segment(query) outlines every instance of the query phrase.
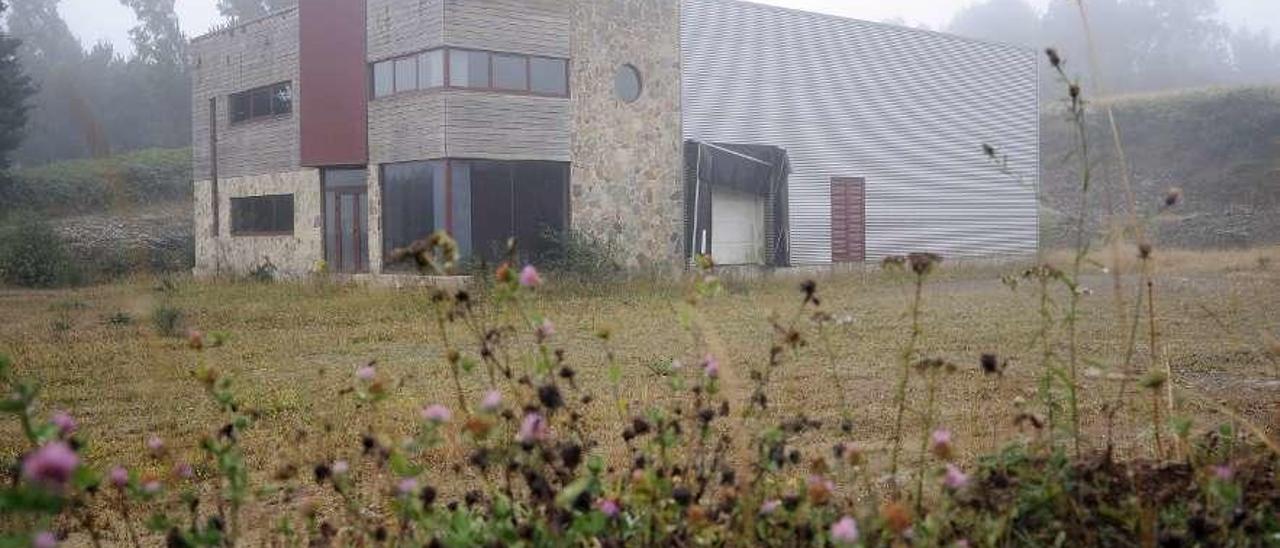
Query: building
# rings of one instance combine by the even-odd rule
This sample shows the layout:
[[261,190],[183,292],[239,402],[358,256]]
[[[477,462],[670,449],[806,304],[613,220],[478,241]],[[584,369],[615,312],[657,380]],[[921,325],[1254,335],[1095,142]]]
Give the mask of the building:
[[[1037,247],[1038,122],[1036,53],[1016,47],[733,0],[302,0],[299,7],[210,33],[193,41],[194,160],[197,274],[245,272],[268,262],[284,275],[302,275],[326,265],[328,271],[378,274],[393,270],[388,254],[438,229],[449,230],[469,257],[496,260],[511,235],[532,255],[551,244],[545,235],[571,229],[618,250],[620,261],[633,268],[679,269],[695,253],[710,253],[722,264],[798,265],[858,262],[917,250],[960,258],[1033,252]],[[997,147],[997,160],[983,153],[983,144]]]

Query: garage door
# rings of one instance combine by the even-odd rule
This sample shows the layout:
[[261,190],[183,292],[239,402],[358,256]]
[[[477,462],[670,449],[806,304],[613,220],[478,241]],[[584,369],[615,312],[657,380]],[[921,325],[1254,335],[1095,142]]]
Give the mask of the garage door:
[[753,194],[717,187],[712,187],[712,256],[718,264],[730,265],[763,264],[764,248],[764,199]]

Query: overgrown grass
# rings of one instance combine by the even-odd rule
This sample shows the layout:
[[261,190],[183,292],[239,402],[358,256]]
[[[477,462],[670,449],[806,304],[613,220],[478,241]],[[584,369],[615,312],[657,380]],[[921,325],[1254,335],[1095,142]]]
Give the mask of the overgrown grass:
[[99,213],[121,207],[144,205],[153,207],[156,203],[189,201],[191,194],[191,154],[189,148],[174,149],[148,149],[105,158],[64,161],[34,168],[15,170],[0,186],[0,211],[36,211],[49,215]]
[[[858,517],[869,545],[910,530],[939,540],[988,530],[977,525],[1003,512],[1019,512],[1027,521],[1007,526],[1016,531],[1063,531],[1056,508],[1077,496],[1053,491],[1082,470],[1102,478],[1130,477],[1121,463],[1113,477],[1053,455],[1035,427],[1039,315],[1033,293],[1010,293],[997,278],[1022,266],[941,267],[927,282],[917,353],[957,368],[933,388],[936,400],[929,415],[907,413],[904,428],[915,441],[928,422],[951,432],[955,467],[974,484],[951,497],[931,464],[921,470],[912,440],[903,473],[924,486],[925,511],[940,521],[922,521],[912,510],[877,506],[897,480],[869,472],[887,469],[893,426],[893,383],[911,324],[912,284],[900,275],[873,271],[817,279],[825,337],[818,340],[810,313],[797,316],[799,278],[723,284],[722,295],[700,301],[695,317],[681,304],[687,289],[670,283],[624,282],[592,288],[546,286],[522,297],[524,309],[555,321],[554,335],[543,333],[547,350],[563,350],[572,383],[553,369],[539,374],[535,356],[514,349],[539,347],[536,320],[492,303],[497,294],[473,295],[478,322],[519,326],[503,339],[517,380],[526,370],[538,387],[554,378],[578,420],[581,438],[562,415],[554,422],[558,443],[589,438],[584,453],[601,458],[601,479],[633,468],[638,448],[623,439],[631,417],[688,406],[707,353],[719,362],[718,394],[732,409],[714,428],[745,447],[774,424],[784,424],[785,460],[799,462],[767,475],[770,488],[752,495],[801,493],[804,521],[814,536],[827,539],[840,511]],[[465,364],[455,385],[449,347],[432,326],[438,305],[426,294],[321,285],[205,284],[181,282],[165,287],[141,280],[126,284],[48,293],[11,292],[0,295],[0,350],[15,357],[15,372],[46,387],[33,415],[71,409],[91,442],[84,456],[94,463],[123,465],[134,472],[138,489],[153,479],[178,496],[184,482],[170,479],[172,462],[194,462],[197,479],[225,477],[197,441],[229,420],[190,374],[215,369],[219,379],[235,380],[229,389],[240,413],[252,413],[253,426],[237,433],[249,484],[285,489],[246,498],[247,538],[263,539],[286,516],[300,530],[312,514],[319,522],[348,523],[342,492],[311,481],[316,466],[349,462],[360,500],[377,500],[396,488],[398,473],[378,467],[376,453],[361,456],[361,438],[374,433],[376,446],[398,452],[396,440],[421,435],[423,405],[442,402],[452,408],[455,422],[438,430],[443,442],[413,459],[419,483],[437,489],[440,503],[460,500],[484,481],[468,462],[466,408],[475,410],[491,381],[466,321],[448,322],[446,332]],[[1221,255],[1168,254],[1189,269],[1161,269],[1163,339],[1193,440],[1223,423],[1236,425],[1233,433],[1213,435],[1238,457],[1212,460],[1207,448],[1185,472],[1197,478],[1212,464],[1266,477],[1270,459],[1254,467],[1243,420],[1276,436],[1273,365],[1263,335],[1277,331],[1280,271],[1271,267],[1235,268],[1280,259],[1280,249]],[[1079,327],[1082,355],[1089,356],[1079,400],[1087,456],[1104,450],[1106,407],[1124,374],[1105,357],[1117,355],[1127,343],[1112,321],[1107,279],[1099,266],[1088,266]],[[187,313],[191,327],[225,334],[225,343],[194,352],[186,340],[162,337],[145,324],[102,322],[103,315],[121,313],[142,318],[161,301]],[[1123,403],[1112,455],[1124,461],[1148,456],[1153,436],[1145,398]],[[835,490],[830,506],[812,506],[805,487],[818,459],[827,460]],[[1194,498],[1254,496],[1242,485],[1207,478]],[[752,371],[772,370],[765,409],[752,410]],[[0,452],[14,458],[27,449],[20,432],[5,424]],[[724,453],[727,465],[748,479],[755,459],[750,450]],[[394,532],[398,513],[392,496],[368,508]],[[912,409],[923,410],[930,385],[912,382],[904,397]],[[511,410],[520,411],[527,389],[499,380]],[[855,469],[838,468],[833,443],[865,460]],[[604,479],[592,496],[598,500],[633,492]],[[1010,364],[999,377],[982,373],[984,353]],[[164,459],[149,457],[145,441],[155,434],[168,442]],[[1140,519],[1140,507],[1122,499],[1107,502],[1120,515]],[[376,387],[354,378],[355,370],[376,359]],[[621,503],[629,516],[647,515],[630,493]],[[376,530],[353,524],[340,538],[347,542]],[[1137,524],[1119,525],[1112,539],[1135,539]],[[802,535],[802,523],[789,520],[775,535]],[[1080,514],[1069,532],[1088,531],[1089,514]],[[157,510],[157,502],[139,498],[134,512]],[[786,348],[776,368],[767,367],[776,345]],[[105,538],[123,540],[127,531],[108,525]],[[1205,509],[1183,507],[1177,512],[1202,520]],[[680,483],[669,478],[660,484],[669,498]],[[744,499],[739,510],[748,511],[767,500]],[[789,347],[791,328],[806,342]],[[1004,446],[1014,451],[982,459]],[[498,431],[519,426],[497,420]],[[702,532],[719,530],[717,517]],[[701,502],[709,512],[719,498]]]

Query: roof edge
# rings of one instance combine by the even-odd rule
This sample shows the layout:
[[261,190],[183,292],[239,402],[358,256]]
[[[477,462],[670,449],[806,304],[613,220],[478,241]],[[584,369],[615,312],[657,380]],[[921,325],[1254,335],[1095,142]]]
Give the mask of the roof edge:
[[281,17],[300,10],[300,4],[296,4],[259,17],[233,22],[226,22],[215,26],[210,30],[191,39],[192,44],[210,39],[221,34],[230,34],[237,30],[278,17]]

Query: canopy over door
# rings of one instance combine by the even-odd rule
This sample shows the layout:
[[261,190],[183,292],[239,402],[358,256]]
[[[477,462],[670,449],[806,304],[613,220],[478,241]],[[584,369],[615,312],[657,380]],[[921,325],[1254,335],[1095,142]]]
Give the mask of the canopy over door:
[[719,264],[766,264],[774,266],[789,265],[787,180],[790,169],[786,152],[781,148],[764,145],[713,143],[687,141],[685,151],[686,173],[686,223],[685,238],[688,258],[709,253]]

